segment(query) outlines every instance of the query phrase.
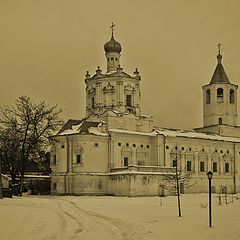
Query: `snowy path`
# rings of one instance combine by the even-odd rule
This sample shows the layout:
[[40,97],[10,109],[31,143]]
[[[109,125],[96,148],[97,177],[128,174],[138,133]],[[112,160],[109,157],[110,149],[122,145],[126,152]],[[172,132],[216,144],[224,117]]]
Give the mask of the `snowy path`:
[[0,240],[90,240],[155,240],[159,239],[168,240],[176,239],[193,240],[206,240],[210,239],[225,240],[240,240],[240,200],[236,199],[233,204],[225,206],[217,206],[217,198],[214,198],[213,215],[213,228],[208,228],[208,210],[203,207],[207,202],[207,194],[198,195],[183,195],[182,202],[183,218],[177,218],[176,198],[172,197],[168,197],[163,200],[163,206],[160,206],[159,198],[155,197],[134,198],[114,197],[27,197],[0,200]]
[[97,213],[96,212],[79,207],[76,202],[72,201],[69,197],[64,198],[50,197],[45,198],[29,197],[20,198],[6,199],[0,202],[1,227],[0,238],[2,240],[18,240],[22,239],[27,240],[42,240],[59,239],[70,240],[79,239],[83,240],[92,239],[116,240],[149,239],[139,226],[132,222],[128,221],[124,221]]

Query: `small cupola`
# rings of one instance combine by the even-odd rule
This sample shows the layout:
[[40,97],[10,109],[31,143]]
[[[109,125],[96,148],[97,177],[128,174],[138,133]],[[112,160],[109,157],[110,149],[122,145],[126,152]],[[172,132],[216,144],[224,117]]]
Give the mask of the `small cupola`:
[[120,58],[121,54],[120,53],[122,50],[120,43],[115,40],[114,38],[113,29],[115,25],[115,24],[112,23],[111,28],[110,26],[112,33],[111,38],[108,42],[104,44],[105,55],[107,60],[107,72],[116,71],[117,71],[118,66],[120,62]]

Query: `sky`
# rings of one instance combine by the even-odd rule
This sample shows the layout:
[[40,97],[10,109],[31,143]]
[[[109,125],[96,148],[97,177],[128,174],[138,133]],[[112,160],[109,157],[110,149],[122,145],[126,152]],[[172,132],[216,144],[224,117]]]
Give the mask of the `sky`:
[[115,22],[115,39],[121,43],[122,50],[120,63],[126,73],[132,74],[137,66],[142,77],[141,86],[141,96],[142,114],[154,116],[154,125],[165,127],[189,129],[202,126],[202,86],[209,83],[216,66],[217,44],[222,43],[223,65],[231,82],[240,85],[240,73],[239,62],[240,50],[239,46],[240,40],[240,0],[180,0],[130,0],[104,0],[100,1],[86,0],[14,0],[1,1],[0,6],[0,80],[1,84],[0,105],[13,105],[15,100],[22,95],[31,96],[36,102],[44,100],[51,105],[58,104],[64,111],[62,116],[64,120],[71,119],[80,119],[85,117],[85,75],[87,70],[93,75],[99,65],[105,73],[106,69],[106,62],[103,46],[111,37],[110,25]]

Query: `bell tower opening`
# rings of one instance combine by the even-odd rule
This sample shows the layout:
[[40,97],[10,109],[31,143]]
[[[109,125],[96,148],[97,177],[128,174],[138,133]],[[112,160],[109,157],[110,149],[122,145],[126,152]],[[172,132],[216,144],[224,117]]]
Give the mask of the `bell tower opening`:
[[230,89],[230,95],[229,93],[230,97],[229,95],[230,100],[229,98],[230,102],[230,103],[234,103],[235,102],[234,99],[234,90],[232,89]]
[[221,125],[223,124],[223,122],[222,118],[219,118],[218,120],[218,124]]
[[211,93],[210,89],[207,89],[206,94],[206,104],[210,104],[211,100]]
[[224,91],[223,88],[218,88],[217,91],[217,99],[218,103],[222,103],[223,101],[223,95]]

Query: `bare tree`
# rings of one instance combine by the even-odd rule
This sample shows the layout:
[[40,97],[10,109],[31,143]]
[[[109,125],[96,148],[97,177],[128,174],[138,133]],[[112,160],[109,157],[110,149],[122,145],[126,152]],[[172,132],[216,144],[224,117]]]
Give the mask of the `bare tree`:
[[10,128],[2,129],[0,131],[0,141],[1,161],[2,171],[4,172],[8,172],[11,176],[12,181],[12,185],[16,183],[16,176],[19,175],[20,169],[20,160],[19,160],[21,145],[20,141],[20,137],[14,127]]
[[175,173],[173,174],[169,174],[165,176],[165,180],[164,185],[165,189],[169,191],[169,192],[177,195],[178,209],[178,216],[180,217],[182,216],[181,207],[181,201],[180,196],[181,192],[183,192],[185,188],[189,188],[196,184],[193,180],[192,178],[192,174],[189,170],[188,172],[184,163],[183,165],[183,154],[179,149],[177,146],[174,151],[172,151],[171,155],[173,163],[173,167],[175,167]]
[[27,96],[20,96],[16,101],[15,106],[5,106],[1,108],[2,118],[0,121],[1,127],[1,132],[4,136],[0,138],[1,144],[1,151],[4,155],[3,162],[4,166],[8,169],[13,179],[19,171],[20,177],[20,191],[22,191],[26,166],[29,161],[39,160],[41,152],[46,150],[47,146],[49,146],[49,137],[59,126],[62,122],[59,118],[59,114],[62,112],[57,105],[53,106],[49,106],[43,101],[39,103],[36,103]]

